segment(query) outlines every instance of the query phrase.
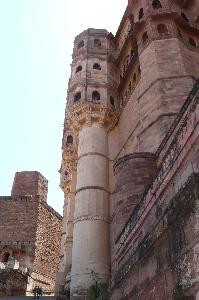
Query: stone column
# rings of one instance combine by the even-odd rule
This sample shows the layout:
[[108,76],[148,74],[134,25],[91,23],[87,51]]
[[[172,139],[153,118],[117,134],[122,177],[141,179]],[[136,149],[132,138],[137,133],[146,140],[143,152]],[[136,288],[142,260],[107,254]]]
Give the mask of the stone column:
[[[72,255],[73,233],[74,210],[75,208],[75,196],[76,178],[77,156],[77,145],[74,137],[68,130],[67,124],[65,124],[67,130],[64,133],[63,142],[62,163],[60,171],[60,186],[63,190],[65,199],[64,204],[63,220],[62,229],[62,237],[61,246],[60,261],[59,270],[56,277],[56,283],[55,294],[56,296],[65,295],[66,291],[66,286],[68,286],[67,288],[69,291],[69,285],[68,280],[71,271],[72,261]],[[72,138],[68,144],[67,142],[67,137],[69,134]]]
[[75,208],[73,238],[72,263],[71,284],[71,299],[86,299],[87,289],[92,282],[92,272],[98,275],[102,282],[106,282],[109,277],[110,262],[109,247],[109,225],[108,221],[109,213],[108,169],[108,144],[106,120],[106,110],[99,111],[98,118],[96,110],[89,107],[84,116],[79,117],[81,120],[89,118],[89,122],[84,123],[79,129],[78,163],[77,168],[77,180],[75,202]]

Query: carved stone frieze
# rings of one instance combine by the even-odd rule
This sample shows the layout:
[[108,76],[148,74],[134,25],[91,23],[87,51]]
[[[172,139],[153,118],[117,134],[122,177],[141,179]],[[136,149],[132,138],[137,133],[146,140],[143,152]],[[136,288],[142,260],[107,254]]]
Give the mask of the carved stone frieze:
[[118,117],[116,111],[109,108],[105,106],[98,104],[81,102],[75,105],[69,114],[70,124],[71,128],[74,132],[78,132],[82,126],[83,127],[86,123],[87,126],[91,126],[93,122],[94,123],[98,123],[106,127],[108,131],[112,130],[116,124],[118,120]]
[[72,176],[72,172],[76,170],[77,166],[77,146],[72,144],[71,145],[67,145],[67,146],[63,148],[62,155],[62,163],[60,171],[60,186],[64,192],[65,193],[70,193],[71,189]]
[[96,216],[90,215],[85,216],[78,217],[74,220],[74,224],[81,221],[93,221],[100,220],[104,222],[109,223],[109,218],[107,218],[103,216],[95,215]]

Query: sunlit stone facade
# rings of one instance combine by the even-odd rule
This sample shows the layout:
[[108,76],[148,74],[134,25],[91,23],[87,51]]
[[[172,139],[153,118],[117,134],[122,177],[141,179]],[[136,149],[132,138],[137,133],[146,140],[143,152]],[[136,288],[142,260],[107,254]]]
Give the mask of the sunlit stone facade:
[[89,28],[75,38],[71,71],[71,77],[69,81],[62,147],[61,184],[65,197],[63,233],[62,238],[62,260],[57,282],[57,291],[68,292],[67,297],[74,300],[89,299],[88,288],[93,282],[91,274],[94,272],[107,286],[101,299],[111,300],[134,299],[138,300],[151,299],[196,299],[199,288],[197,259],[199,246],[197,233],[199,170],[198,150],[199,120],[198,106],[199,48],[199,5],[197,1],[143,0],[130,0],[115,36],[105,30]]

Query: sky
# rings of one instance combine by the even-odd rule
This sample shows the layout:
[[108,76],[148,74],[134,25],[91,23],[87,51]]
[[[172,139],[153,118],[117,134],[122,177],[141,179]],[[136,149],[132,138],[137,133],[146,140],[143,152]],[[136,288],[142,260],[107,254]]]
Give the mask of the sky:
[[0,0],[0,105],[0,196],[10,195],[15,172],[26,171],[38,171],[49,180],[48,204],[62,215],[64,198],[63,193],[59,187],[59,170],[61,163],[61,144],[67,93],[67,85],[70,74],[70,66],[72,59],[73,42],[76,35],[88,28],[103,28],[115,34],[127,4],[127,0],[49,0]]

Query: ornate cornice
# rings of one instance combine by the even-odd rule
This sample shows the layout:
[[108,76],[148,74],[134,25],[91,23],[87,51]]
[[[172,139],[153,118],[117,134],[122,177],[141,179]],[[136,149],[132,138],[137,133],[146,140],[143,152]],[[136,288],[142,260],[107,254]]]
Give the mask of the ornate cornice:
[[81,102],[77,104],[73,106],[73,107],[69,113],[70,126],[71,128],[74,132],[78,132],[84,125],[91,126],[93,122],[94,123],[98,123],[106,127],[108,131],[112,130],[116,124],[118,120],[118,116],[115,110],[109,108],[109,107],[99,104]]

